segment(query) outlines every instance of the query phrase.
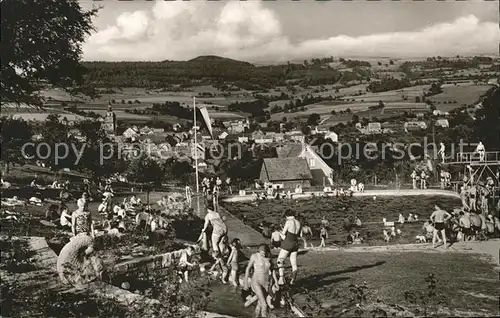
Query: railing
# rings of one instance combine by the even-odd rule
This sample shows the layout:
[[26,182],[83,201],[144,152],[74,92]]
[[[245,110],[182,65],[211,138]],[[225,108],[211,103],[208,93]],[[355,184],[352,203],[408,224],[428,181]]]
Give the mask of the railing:
[[485,152],[484,159],[485,160],[481,160],[480,154],[477,152],[463,152],[461,153],[457,153],[454,159],[449,159],[448,162],[464,163],[479,162],[500,162],[500,152]]

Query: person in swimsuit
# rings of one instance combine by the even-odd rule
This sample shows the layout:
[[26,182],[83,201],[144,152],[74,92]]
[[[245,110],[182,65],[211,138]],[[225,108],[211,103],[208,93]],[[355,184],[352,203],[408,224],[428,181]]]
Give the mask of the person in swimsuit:
[[474,240],[476,240],[479,233],[481,232],[482,228],[482,221],[480,217],[475,213],[470,213],[471,230],[472,230],[474,238]]
[[463,240],[466,241],[470,240],[472,235],[470,216],[469,212],[465,213],[463,212],[465,211],[460,211],[459,215],[460,215],[459,221],[459,225],[464,236],[463,235]]
[[476,199],[477,195],[477,190],[476,186],[473,185],[470,189],[469,192],[469,204],[471,211],[476,211],[477,209],[477,203]]
[[203,234],[211,223],[213,229],[211,237],[212,249],[217,252],[221,253],[221,246],[222,238],[227,235],[227,227],[219,213],[214,211],[214,206],[212,201],[207,201],[207,213],[205,217],[205,222],[202,231]]
[[[303,227],[302,227],[300,232],[300,236],[304,244],[304,249],[307,249],[309,239],[310,241],[313,235],[311,227],[305,222],[304,221]],[[312,248],[314,247],[312,243],[310,243],[310,247]]]
[[326,227],[323,226],[320,231],[320,238],[321,240],[320,247],[326,247],[326,239],[328,239],[328,232],[326,228]]
[[237,287],[239,283],[238,277],[239,263],[239,256],[241,247],[241,243],[239,239],[237,238],[236,238],[232,240],[231,245],[231,253],[228,258],[227,264],[230,268],[231,270],[230,274],[229,281],[234,287]]
[[196,264],[192,260],[193,256],[195,253],[194,249],[191,245],[184,250],[182,252],[179,260],[178,267],[179,282],[182,283],[183,281],[188,282],[189,282],[189,273],[193,268]]
[[274,225],[274,231],[271,235],[271,244],[272,248],[280,248],[282,239],[281,234],[277,225]]
[[[272,275],[275,286],[278,286],[278,281],[271,258],[271,254],[269,246],[265,244],[259,246],[258,252],[253,254],[250,258],[245,272],[244,285],[244,290],[248,290],[249,284],[251,284],[251,288],[258,298],[258,303],[255,310],[255,317],[267,317],[267,311],[268,307],[267,300],[267,295],[271,289],[272,285],[270,279]],[[250,272],[253,268],[253,274],[251,279],[249,282]]]
[[434,223],[434,227],[432,243],[434,248],[436,247],[435,244],[438,237],[438,233],[441,232],[444,244],[443,246],[447,249],[446,230],[445,222],[449,220],[452,216],[447,212],[441,209],[439,206],[435,205],[435,209],[436,209],[432,214],[430,218],[430,220]]
[[286,258],[290,256],[290,261],[292,269],[292,278],[290,282],[292,285],[295,281],[297,272],[297,254],[299,247],[298,239],[300,234],[301,227],[301,223],[295,218],[295,212],[288,208],[285,212],[286,221],[281,233],[284,238],[281,244],[281,248],[279,254],[277,262],[279,273],[279,284],[283,285],[285,284],[284,277],[284,263]]
[[74,236],[81,235],[88,235],[94,237],[94,225],[91,216],[90,212],[79,209],[72,213],[71,218],[71,224],[72,232]]

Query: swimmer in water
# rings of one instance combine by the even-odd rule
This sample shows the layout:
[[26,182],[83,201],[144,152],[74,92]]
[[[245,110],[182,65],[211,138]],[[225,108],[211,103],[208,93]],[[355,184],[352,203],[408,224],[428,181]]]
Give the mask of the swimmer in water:
[[433,248],[436,248],[435,244],[438,237],[438,232],[441,232],[444,243],[443,247],[447,248],[446,231],[446,229],[445,222],[449,220],[452,216],[447,212],[441,209],[439,206],[435,205],[435,209],[436,209],[432,214],[430,218],[433,223],[434,223],[433,240],[432,239]]
[[290,261],[292,269],[292,278],[289,284],[293,284],[295,282],[297,271],[297,255],[299,247],[298,241],[301,229],[301,224],[295,217],[295,212],[288,208],[285,212],[286,221],[281,233],[284,238],[282,242],[277,262],[279,273],[279,285],[285,285],[284,276],[284,263],[286,258],[290,256]]
[[[248,290],[249,282],[253,291],[258,298],[258,303],[255,310],[255,317],[267,317],[267,311],[268,307],[267,300],[267,295],[271,289],[271,276],[276,287],[278,286],[278,282],[275,269],[271,260],[271,254],[269,246],[265,244],[259,246],[259,251],[251,256],[246,269],[244,281],[244,290]],[[249,281],[250,272],[253,268],[253,274],[251,280]]]

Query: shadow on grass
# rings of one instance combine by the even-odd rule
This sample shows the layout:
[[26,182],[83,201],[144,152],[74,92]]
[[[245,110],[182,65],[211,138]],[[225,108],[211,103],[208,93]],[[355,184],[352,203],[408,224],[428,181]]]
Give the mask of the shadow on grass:
[[350,279],[349,277],[341,277],[330,279],[325,279],[334,276],[349,273],[353,273],[365,269],[376,267],[382,265],[386,263],[385,261],[381,261],[373,264],[358,266],[353,266],[345,269],[332,272],[314,275],[297,280],[297,285],[310,291],[329,285],[333,283],[344,281]]

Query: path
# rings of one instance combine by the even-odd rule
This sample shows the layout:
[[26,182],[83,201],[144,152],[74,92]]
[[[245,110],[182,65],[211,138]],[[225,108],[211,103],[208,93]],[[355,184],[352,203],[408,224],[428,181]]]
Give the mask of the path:
[[[234,238],[239,238],[243,246],[248,247],[257,246],[263,244],[270,243],[260,233],[251,227],[247,225],[242,221],[230,213],[225,209],[221,205],[218,210],[222,216],[227,218],[225,222],[228,228],[228,236],[230,240]],[[200,217],[204,218],[206,210],[203,201],[200,197]],[[196,199],[194,199],[193,204],[196,204]]]
[[[419,195],[428,196],[444,196],[449,197],[460,198],[459,194],[453,191],[446,190],[432,189],[393,189],[389,190],[367,190],[361,193],[357,192],[353,193],[353,197],[368,197],[391,196],[421,196]],[[229,197],[223,199],[224,202],[243,202],[252,201],[256,200],[255,196],[251,195],[247,195],[243,196],[236,195]],[[318,196],[320,197],[325,195],[325,192],[307,192],[300,194],[293,194],[293,199],[305,199],[310,198],[314,196]],[[334,196],[331,193],[327,196]],[[274,198],[270,198],[271,200]]]
[[321,252],[332,251],[351,252],[357,253],[364,252],[369,252],[373,253],[382,252],[393,252],[397,253],[404,252],[415,252],[438,253],[450,253],[448,252],[478,254],[488,256],[488,261],[493,262],[498,268],[499,266],[500,239],[491,239],[487,241],[479,241],[461,242],[455,243],[447,249],[440,247],[434,249],[430,243],[414,244],[404,244],[380,246],[354,246],[345,248],[339,247],[329,247],[320,249],[316,248],[309,251],[314,252]]

